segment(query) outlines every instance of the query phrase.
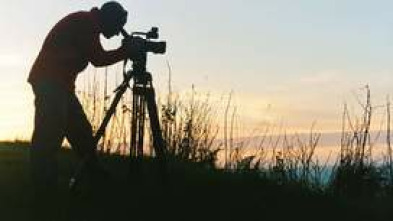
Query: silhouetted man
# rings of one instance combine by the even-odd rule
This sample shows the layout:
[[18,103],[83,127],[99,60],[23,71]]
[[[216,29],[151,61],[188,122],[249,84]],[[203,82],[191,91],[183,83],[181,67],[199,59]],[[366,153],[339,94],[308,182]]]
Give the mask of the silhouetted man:
[[56,155],[66,137],[74,150],[82,157],[96,151],[93,141],[92,128],[75,93],[75,81],[79,73],[90,63],[97,67],[110,65],[125,59],[132,49],[126,44],[115,50],[105,52],[98,37],[102,34],[108,39],[118,34],[125,24],[127,19],[127,12],[118,2],[106,2],[100,9],[94,8],[90,11],[81,11],[68,15],[57,23],[48,34],[30,72],[28,81],[32,86],[35,97],[35,122],[30,154],[33,179],[37,196],[43,201],[52,204],[57,204],[50,196],[55,192],[57,184],[57,162]]

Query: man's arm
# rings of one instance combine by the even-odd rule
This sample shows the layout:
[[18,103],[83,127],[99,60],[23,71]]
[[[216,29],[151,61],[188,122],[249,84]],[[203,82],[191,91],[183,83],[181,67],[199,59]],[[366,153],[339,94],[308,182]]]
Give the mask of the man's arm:
[[127,58],[127,53],[125,48],[123,44],[120,48],[114,50],[106,51],[103,48],[100,42],[99,35],[95,34],[93,37],[91,44],[91,48],[89,54],[89,60],[94,66],[99,67],[111,65]]

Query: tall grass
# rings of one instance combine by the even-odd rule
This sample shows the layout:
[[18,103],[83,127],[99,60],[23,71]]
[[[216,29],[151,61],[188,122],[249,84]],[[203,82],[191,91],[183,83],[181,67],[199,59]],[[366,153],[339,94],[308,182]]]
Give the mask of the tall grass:
[[[375,109],[382,107],[372,106],[370,87],[364,87],[365,95],[364,101],[359,100],[360,114],[356,115],[350,112],[346,104],[343,108],[340,151],[333,166],[328,165],[329,158],[323,162],[316,153],[319,147],[319,141],[323,135],[315,130],[316,124],[312,125],[307,138],[298,134],[287,134],[284,128],[269,125],[258,131],[249,134],[248,138],[240,137],[234,131],[238,119],[236,106],[231,105],[232,91],[226,100],[221,100],[224,110],[219,110],[212,103],[209,93],[198,93],[194,86],[188,94],[182,95],[172,92],[171,79],[168,84],[168,95],[160,95],[159,102],[160,122],[164,139],[167,145],[170,156],[179,161],[195,162],[214,169],[220,168],[233,173],[253,173],[262,178],[271,180],[281,185],[298,184],[313,190],[320,191],[338,196],[351,197],[374,197],[389,196],[393,191],[393,161],[390,139],[390,100],[386,101],[386,118],[384,122],[386,126],[386,149],[382,161],[376,161],[373,152],[376,140],[382,133],[381,129],[375,138],[371,135]],[[129,151],[131,97],[128,93],[123,98],[99,146],[99,151],[127,155]],[[86,81],[84,90],[78,95],[82,98],[84,107],[94,128],[98,127],[107,109],[111,96],[109,92],[113,89],[108,85],[107,72],[104,80],[99,80],[94,74]],[[153,154],[150,129],[146,127],[148,144],[145,148],[150,148],[145,153]],[[220,128],[220,122],[224,122]]]
[[215,143],[218,134],[219,128],[215,121],[216,116],[209,102],[209,95],[198,95],[194,87],[193,87],[188,98],[184,100],[180,100],[178,96],[174,97],[168,96],[165,104],[161,105],[162,116],[161,119],[161,123],[165,140],[169,149],[169,153],[176,157],[177,159],[203,163],[211,167],[215,167],[218,152],[220,149],[216,142]]
[[370,132],[372,124],[374,118],[373,113],[378,106],[372,105],[370,87],[364,86],[366,97],[364,102],[359,102],[362,112],[360,116],[351,116],[348,109],[347,105],[344,106],[342,121],[342,131],[340,151],[340,155],[337,163],[333,169],[329,189],[336,195],[354,198],[363,197],[377,197],[386,196],[391,188],[392,184],[392,163],[391,165],[392,153],[390,143],[390,103],[388,99],[386,106],[386,143],[387,149],[384,154],[384,158],[380,161],[375,160],[373,153],[375,142],[383,132],[380,129],[373,139]]

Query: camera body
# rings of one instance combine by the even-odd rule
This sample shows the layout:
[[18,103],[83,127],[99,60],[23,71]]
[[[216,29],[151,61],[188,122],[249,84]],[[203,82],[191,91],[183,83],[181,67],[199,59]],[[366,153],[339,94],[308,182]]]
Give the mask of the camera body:
[[142,50],[147,52],[151,52],[155,54],[164,54],[166,51],[166,43],[165,41],[155,42],[146,40],[144,46]]
[[138,33],[146,36],[146,38],[144,46],[142,50],[147,52],[151,52],[155,54],[164,54],[166,51],[166,42],[164,41],[157,41],[159,42],[154,41],[150,41],[150,39],[157,39],[159,38],[158,29],[157,27],[152,27],[150,31],[146,33]]
[[157,27],[153,27],[150,31],[146,32],[134,32],[130,35],[123,29],[121,32],[127,42],[133,46],[137,45],[136,51],[137,49],[138,53],[140,53],[145,54],[149,52],[156,54],[164,54],[166,51],[166,42],[164,41],[150,41],[153,39],[158,39],[159,36]]

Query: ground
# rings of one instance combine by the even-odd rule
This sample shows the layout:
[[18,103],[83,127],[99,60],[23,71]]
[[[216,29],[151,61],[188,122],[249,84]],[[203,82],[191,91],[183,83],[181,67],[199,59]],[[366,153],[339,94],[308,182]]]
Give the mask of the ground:
[[[345,220],[390,220],[393,208],[386,205],[391,203],[371,202],[365,204],[361,201],[349,201],[302,189],[297,185],[288,185],[282,186],[259,177],[254,173],[229,173],[224,171],[204,167],[200,165],[181,162],[175,162],[167,163],[163,173],[162,165],[151,159],[144,159],[139,164],[124,157],[114,156],[100,156],[101,162],[110,170],[110,175],[93,175],[86,177],[74,192],[70,192],[67,186],[69,178],[74,170],[78,160],[70,150],[62,150],[59,155],[60,168],[59,177],[59,192],[54,203],[58,209],[52,220],[195,220]],[[29,178],[28,147],[27,143],[2,143],[0,147],[0,220],[10,221],[31,220],[32,209],[40,203],[33,202],[31,183]]]

